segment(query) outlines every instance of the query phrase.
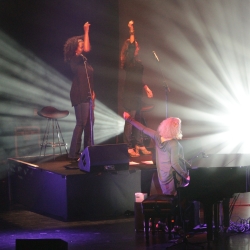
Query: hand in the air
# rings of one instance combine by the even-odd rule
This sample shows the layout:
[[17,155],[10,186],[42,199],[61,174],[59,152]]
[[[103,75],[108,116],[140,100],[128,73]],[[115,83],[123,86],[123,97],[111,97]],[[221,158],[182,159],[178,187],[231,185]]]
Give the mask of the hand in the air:
[[129,20],[128,26],[130,29],[134,29],[133,28],[134,21],[132,19],[130,22]]
[[89,22],[86,22],[83,26],[85,32],[88,32],[89,30],[90,25]]

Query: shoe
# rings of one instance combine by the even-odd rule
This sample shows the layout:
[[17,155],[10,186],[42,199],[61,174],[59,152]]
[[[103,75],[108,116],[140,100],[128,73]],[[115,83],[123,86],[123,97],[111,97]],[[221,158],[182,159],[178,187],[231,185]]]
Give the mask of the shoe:
[[141,150],[142,155],[143,154],[146,155],[150,155],[151,153],[151,151],[149,151],[144,147],[146,146],[139,147],[141,146],[136,145],[135,150],[136,148],[136,153],[139,154]]
[[72,162],[77,162],[81,159],[79,158],[70,158],[69,156],[69,161]]
[[132,149],[128,149],[128,154],[129,152],[130,157],[138,157],[141,155],[137,153]]

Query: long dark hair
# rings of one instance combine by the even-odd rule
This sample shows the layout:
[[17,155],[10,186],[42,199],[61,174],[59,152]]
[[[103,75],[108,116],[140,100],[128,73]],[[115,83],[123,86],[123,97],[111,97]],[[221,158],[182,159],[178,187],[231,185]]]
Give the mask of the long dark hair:
[[76,36],[69,38],[64,45],[64,60],[65,62],[69,62],[75,54],[76,48],[77,50],[79,40],[83,41],[83,36]]

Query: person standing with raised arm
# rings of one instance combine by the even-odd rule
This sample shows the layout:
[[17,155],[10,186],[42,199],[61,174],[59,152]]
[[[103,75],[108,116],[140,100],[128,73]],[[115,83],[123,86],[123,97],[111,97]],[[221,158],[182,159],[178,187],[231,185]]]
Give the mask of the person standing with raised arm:
[[[141,107],[143,88],[146,93],[148,98],[152,98],[153,94],[146,84],[143,83],[143,74],[144,68],[138,56],[139,52],[139,45],[135,38],[134,22],[131,20],[128,24],[130,37],[124,43],[121,50],[120,59],[120,67],[125,70],[125,81],[122,98],[122,102],[124,110],[130,114],[133,118],[139,121],[141,120]],[[132,126],[129,122],[125,122],[123,137],[124,142],[128,144],[128,152],[131,157],[136,157],[140,155],[139,153],[146,154],[151,154],[151,152],[146,149],[143,143],[143,139],[139,130],[135,130],[135,150],[133,149],[132,140]]]
[[64,46],[64,58],[65,62],[69,63],[73,74],[73,78],[70,93],[70,97],[71,103],[75,110],[76,124],[73,133],[68,157],[73,161],[77,161],[80,157],[82,141],[82,135],[84,130],[84,148],[91,145],[93,140],[92,136],[93,124],[93,112],[95,95],[93,83],[93,69],[87,60],[86,53],[91,50],[89,35],[89,29],[90,25],[87,21],[83,26],[84,32],[84,36],[76,36],[69,38],[66,42]]

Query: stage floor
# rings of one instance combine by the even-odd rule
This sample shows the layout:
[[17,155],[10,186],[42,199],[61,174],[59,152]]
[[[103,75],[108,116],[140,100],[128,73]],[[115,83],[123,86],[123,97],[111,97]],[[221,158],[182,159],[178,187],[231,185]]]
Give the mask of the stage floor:
[[[30,156],[14,158],[9,158],[9,162],[17,161],[15,162],[23,162],[28,163],[30,167],[43,169],[44,170],[63,175],[86,174],[86,172],[80,170],[77,162],[72,163],[67,156],[67,154],[62,154],[64,155],[56,155],[54,160],[53,155],[43,156]],[[135,170],[156,169],[156,167],[152,160],[152,155],[142,155],[138,157],[131,157],[129,160],[129,170],[131,171]]]
[[125,212],[134,210],[135,192],[149,193],[153,173],[156,172],[156,168],[152,161],[152,155],[147,155],[129,159],[129,165],[128,170],[114,171],[106,171],[90,173],[80,170],[77,162],[71,163],[66,155],[57,155],[54,159],[53,155],[45,156],[12,158],[8,159],[10,178],[10,190],[12,202],[24,205],[28,210],[60,219],[65,221],[94,218],[110,218],[119,216]]
[[[180,250],[183,249],[183,245],[174,245],[167,239],[168,234],[162,231],[156,231],[155,235],[150,234],[149,241],[146,241],[144,232],[139,232],[135,231],[135,226],[134,217],[125,215],[115,219],[105,220],[99,220],[91,221],[91,220],[67,222],[56,220],[52,218],[28,211],[20,206],[15,206],[8,210],[0,213],[0,249],[11,250],[15,249],[16,239],[22,239],[27,242],[34,240],[41,244],[41,240],[45,240],[50,248],[55,245],[56,240],[60,239],[68,243],[68,250],[80,250],[84,249],[99,250],[115,249],[124,250],[164,250],[168,247],[172,246],[170,249]],[[250,234],[250,230],[243,233],[232,232],[220,233],[220,237],[208,248],[206,240],[206,231],[194,231],[188,233],[188,242],[199,243],[206,249],[215,250],[242,249],[250,249],[250,244],[249,240]],[[234,218],[233,221],[236,222],[238,218]],[[192,245],[188,249],[194,249]],[[53,242],[48,242],[49,238]],[[52,249],[59,249],[55,247]]]
[[[146,244],[144,232],[137,232],[135,235],[135,217],[133,216],[134,208],[134,192],[149,192],[151,182],[152,178],[152,174],[156,172],[156,168],[152,161],[152,155],[130,158],[129,170],[125,171],[96,173],[87,173],[79,169],[77,163],[71,164],[66,155],[61,155],[53,159],[53,156],[39,157],[26,157],[9,159],[11,200],[15,205],[20,204],[26,210],[18,211],[17,216],[13,215],[13,211],[8,212],[0,220],[5,225],[17,225],[21,228],[28,228],[32,224],[35,230],[39,230],[35,226],[41,225],[42,233],[46,232],[46,238],[60,238],[69,243],[69,249],[82,249],[81,246],[88,246],[94,249],[108,249],[115,249],[124,245],[129,245],[131,249],[163,249],[168,245],[165,232],[158,233],[153,237],[151,234],[149,245]],[[102,225],[104,237],[96,241],[95,245],[86,239],[82,240],[83,225],[87,227],[87,232],[92,224],[96,226],[93,232]],[[249,231],[236,240],[235,235],[228,234],[226,238],[227,242],[222,241],[218,242],[218,245],[210,249],[223,249],[234,241],[242,247],[249,235]],[[249,215],[249,207],[236,207],[232,215],[232,220],[236,221],[240,218],[247,218]],[[79,237],[72,239],[72,232],[50,234],[51,229],[58,228],[60,231],[71,225],[75,225],[79,232]],[[24,233],[15,235],[17,239],[26,237],[27,233],[33,238],[38,238],[37,234],[31,235],[29,232],[30,228]],[[15,243],[12,239],[12,245],[8,248],[7,240],[3,240],[2,244],[6,246],[6,249],[11,249]],[[120,233],[119,241],[115,241],[118,235],[114,236],[114,232]],[[48,233],[43,227],[46,222],[49,227]],[[129,233],[127,234],[120,228],[129,228]],[[206,231],[202,235],[202,241],[206,240]],[[200,241],[198,232],[193,239]],[[103,244],[103,240],[109,239],[110,244]],[[6,234],[3,239],[11,238]],[[25,214],[31,215],[35,218],[30,218]],[[15,221],[22,218],[23,222]],[[78,235],[78,232],[73,232],[74,235]],[[159,238],[164,239],[158,243]],[[124,239],[124,244],[122,242],[120,239]],[[108,227],[111,231],[106,231]],[[110,223],[115,226],[109,226]]]

